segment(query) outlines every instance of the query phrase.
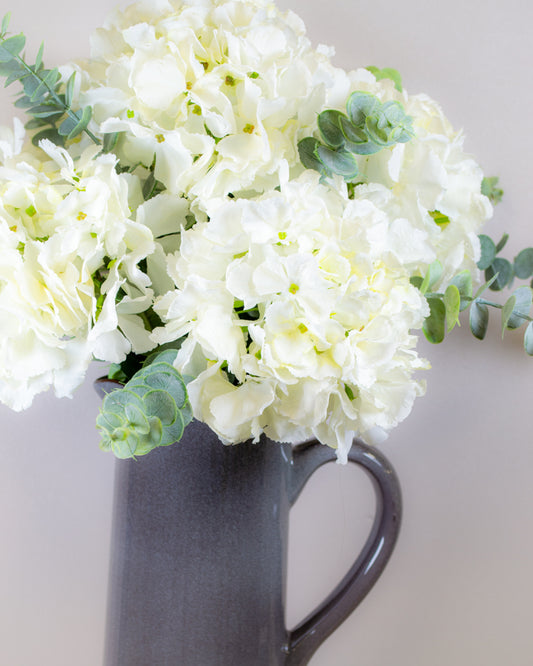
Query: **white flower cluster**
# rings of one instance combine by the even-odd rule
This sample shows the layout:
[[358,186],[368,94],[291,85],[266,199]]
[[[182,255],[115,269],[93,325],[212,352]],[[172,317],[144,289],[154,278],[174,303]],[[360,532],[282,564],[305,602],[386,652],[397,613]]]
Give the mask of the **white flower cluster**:
[[50,159],[40,160],[37,149],[16,156],[6,139],[5,158],[0,168],[0,324],[0,400],[16,410],[27,408],[36,394],[53,386],[58,396],[67,396],[80,384],[93,357],[112,362],[122,361],[131,348],[142,353],[153,346],[139,316],[151,303],[148,277],[135,264],[153,250],[152,235],[146,227],[131,220],[128,204],[128,184],[124,176],[116,175],[114,156],[96,156],[98,147],[87,149],[75,163],[66,151],[47,141],[40,143]]
[[[415,137],[406,143],[400,143],[388,150],[383,150],[370,158],[361,160],[360,167],[368,182],[384,185],[390,193],[388,206],[392,215],[406,217],[414,227],[428,235],[435,254],[433,260],[438,259],[444,268],[440,283],[445,285],[461,270],[469,269],[474,277],[479,276],[476,265],[480,251],[478,235],[483,225],[492,215],[492,207],[487,197],[481,194],[482,171],[474,159],[463,151],[464,136],[453,129],[439,105],[426,95],[409,96],[405,91],[399,93],[391,80],[378,80],[367,70],[360,69],[350,73],[351,89],[370,92],[384,102],[391,100],[399,101],[413,120]],[[424,274],[429,266],[425,263],[415,267],[413,273]]]
[[[0,314],[0,400],[18,410],[28,406],[36,393],[52,385],[58,395],[68,395],[81,381],[92,357],[120,363],[130,351],[141,355],[162,343],[180,343],[175,367],[192,378],[187,386],[195,417],[207,423],[225,442],[236,443],[265,433],[274,440],[295,442],[314,437],[337,449],[339,460],[345,461],[353,437],[389,430],[408,414],[423,385],[414,374],[428,365],[415,353],[416,335],[429,311],[425,300],[409,278],[423,275],[436,259],[442,264],[441,290],[464,268],[477,275],[478,231],[492,212],[488,199],[481,194],[482,170],[463,150],[463,138],[451,128],[438,106],[424,95],[410,96],[364,69],[347,72],[331,65],[329,48],[312,49],[300,19],[291,12],[282,13],[268,0],[143,0],[114,13],[92,39],[92,60],[61,68],[64,83],[76,72],[72,108],[93,107],[89,130],[98,137],[117,132],[114,154],[102,154],[84,138],[60,148],[47,141],[22,153],[22,125],[0,130]],[[353,91],[370,92],[383,103],[396,100],[412,118],[415,137],[370,155],[358,155],[359,181],[349,190],[341,178],[324,179],[301,164],[297,142],[312,135],[318,139],[317,116],[326,109],[342,110]]]
[[403,241],[392,220],[368,200],[349,200],[344,192],[319,184],[316,173],[310,172],[255,200],[231,199],[209,211],[210,222],[199,223],[183,234],[180,251],[169,259],[169,271],[179,288],[160,299],[157,309],[167,324],[155,334],[159,343],[187,336],[175,361],[180,372],[196,377],[187,387],[194,412],[226,441],[239,442],[266,432],[274,440],[296,442],[313,436],[338,450],[339,459],[344,462],[355,433],[368,433],[376,427],[388,430],[409,413],[414,399],[423,389],[411,374],[425,365],[413,350],[416,340],[409,330],[420,328],[428,308],[419,291],[410,285],[408,272],[402,264]]
[[205,200],[213,197],[250,190],[262,192],[273,188],[288,178],[290,169],[299,165],[297,141],[315,130],[317,114],[328,105],[342,103],[349,91],[346,73],[330,64],[327,49],[311,49],[302,21],[292,12],[282,13],[268,0],[161,0],[135,3],[123,12],[116,12],[92,40],[92,61],[79,67],[83,77],[79,99],[81,104],[94,107],[95,132],[125,132],[116,150],[122,163],[151,165],[155,157],[155,176],[171,192]]

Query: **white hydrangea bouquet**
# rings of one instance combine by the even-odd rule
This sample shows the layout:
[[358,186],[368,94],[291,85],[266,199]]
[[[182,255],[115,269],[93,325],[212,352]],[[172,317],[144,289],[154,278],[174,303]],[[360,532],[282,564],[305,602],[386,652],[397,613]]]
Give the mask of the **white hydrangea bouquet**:
[[0,400],[17,411],[29,407],[36,394],[53,387],[58,396],[69,396],[81,383],[93,358],[110,364],[108,375],[119,387],[107,395],[97,420],[103,447],[121,457],[137,456],[178,440],[192,417],[205,422],[226,444],[258,439],[263,432],[275,441],[298,442],[312,437],[336,449],[343,463],[355,435],[375,441],[406,417],[425,386],[417,373],[430,367],[415,351],[420,331],[432,342],[441,342],[468,307],[473,334],[484,338],[490,306],[501,309],[503,330],[525,324],[524,349],[533,355],[532,289],[520,285],[502,305],[486,299],[487,294],[533,275],[533,248],[525,248],[512,262],[499,256],[507,237],[496,244],[480,231],[501,194],[495,178],[485,178],[476,162],[463,151],[463,136],[452,128],[437,104],[425,95],[407,95],[395,70],[370,67],[347,72],[331,64],[332,49],[310,46],[302,21],[292,12],[281,13],[269,0],[144,0],[114,13],[92,39],[92,59],[49,70],[44,67],[42,46],[33,65],[24,57],[25,36],[9,33],[9,14],[2,22],[0,37],[0,75],[23,88],[14,105],[25,110],[30,121],[0,130]]

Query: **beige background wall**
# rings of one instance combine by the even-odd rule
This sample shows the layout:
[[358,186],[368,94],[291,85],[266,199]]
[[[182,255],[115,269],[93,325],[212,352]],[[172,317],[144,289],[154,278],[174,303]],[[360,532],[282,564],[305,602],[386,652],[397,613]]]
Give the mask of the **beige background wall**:
[[[406,506],[403,530],[393,560],[370,596],[313,658],[312,666],[532,666],[533,572],[533,440],[531,433],[533,362],[522,353],[520,333],[501,343],[495,318],[487,341],[478,343],[463,325],[442,347],[420,346],[432,362],[426,398],[419,400],[411,417],[393,433],[383,447],[399,472]],[[0,664],[7,666],[97,666],[101,663],[112,493],[113,460],[98,451],[94,421],[99,403],[90,383],[102,370],[95,366],[73,401],[59,401],[49,394],[38,398],[31,410],[20,416],[0,407]],[[498,174],[507,194],[490,226],[495,236],[510,231],[509,258],[533,239],[532,165],[533,139],[530,116],[533,105],[531,27],[533,23],[533,6],[517,0],[425,1],[280,0],[281,6],[294,9],[306,21],[312,41],[336,45],[337,63],[347,68],[372,64],[399,68],[408,92],[424,91],[440,101],[454,125],[466,129],[468,150],[476,155],[488,175]],[[355,471],[333,465],[316,475],[292,513],[288,619],[293,624],[311,609],[343,574],[372,518],[369,484]],[[12,28],[24,30],[35,50],[44,38],[48,65],[88,54],[88,33],[102,21],[110,4],[105,0],[77,4],[61,0],[46,3],[36,0],[3,1],[2,11],[12,10]],[[0,92],[0,122],[9,122],[11,111],[8,92]]]

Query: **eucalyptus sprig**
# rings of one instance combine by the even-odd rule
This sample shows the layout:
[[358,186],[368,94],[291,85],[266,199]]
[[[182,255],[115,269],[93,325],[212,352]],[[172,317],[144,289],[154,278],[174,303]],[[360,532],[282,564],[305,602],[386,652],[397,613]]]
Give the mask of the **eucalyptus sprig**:
[[71,108],[76,74],[72,74],[62,92],[63,85],[58,69],[46,69],[42,61],[44,45],[41,44],[34,65],[28,64],[21,53],[25,47],[26,39],[22,33],[8,37],[7,34],[10,18],[9,12],[2,19],[0,30],[0,76],[6,77],[5,88],[18,80],[21,84],[23,89],[14,106],[23,109],[32,119],[25,124],[26,129],[40,129],[31,139],[35,145],[42,139],[46,138],[58,145],[64,145],[66,139],[70,140],[85,132],[95,144],[100,145],[101,141],[87,128],[92,114],[92,108],[88,106],[76,111]]
[[172,364],[177,354],[177,350],[166,350],[149,356],[143,365],[123,387],[108,393],[104,399],[101,411],[97,419],[97,426],[102,436],[100,447],[106,451],[112,451],[118,458],[132,458],[143,455],[160,446],[167,446],[181,439],[185,427],[192,419],[192,411],[188,398],[184,380]]
[[407,115],[401,103],[393,100],[383,103],[375,96],[369,93],[356,91],[347,99],[346,114],[336,110],[326,110],[318,115],[318,127],[323,143],[314,137],[306,137],[297,144],[301,162],[307,168],[318,171],[323,177],[341,176],[347,181],[353,180],[359,172],[356,155],[373,155],[384,148],[409,141],[414,135],[411,117]]
[[470,271],[466,270],[461,272],[451,280],[444,293],[431,291],[442,275],[442,265],[436,260],[429,268],[424,277],[415,276],[410,280],[425,296],[431,311],[423,324],[423,332],[428,341],[435,344],[442,342],[446,336],[456,325],[460,326],[459,314],[470,307],[469,320],[470,330],[477,339],[484,340],[487,331],[489,319],[489,307],[501,310],[501,318],[502,338],[506,330],[516,329],[527,323],[524,338],[524,347],[527,354],[533,356],[533,319],[530,315],[531,307],[533,303],[533,291],[528,285],[517,288],[503,305],[483,298],[483,293],[497,281],[498,275],[493,276],[474,293]]
[[[509,238],[508,234],[504,234],[497,244],[488,235],[480,235],[481,249],[481,257],[477,265],[480,269],[485,271],[485,276],[488,281],[494,276],[498,276],[491,286],[492,291],[499,291],[507,287],[511,286],[515,278],[526,280],[533,277],[533,248],[529,247],[524,249],[516,255],[513,261],[497,256],[505,246]],[[533,287],[533,278],[530,285]]]

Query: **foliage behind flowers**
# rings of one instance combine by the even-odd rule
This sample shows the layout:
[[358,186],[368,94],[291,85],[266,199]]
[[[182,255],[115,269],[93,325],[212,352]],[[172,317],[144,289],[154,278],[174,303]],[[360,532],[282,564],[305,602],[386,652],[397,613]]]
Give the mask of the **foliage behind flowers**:
[[[460,311],[470,307],[471,329],[482,339],[490,306],[501,308],[503,330],[526,323],[525,350],[533,354],[530,287],[519,287],[503,305],[484,299],[484,292],[533,276],[533,249],[523,250],[513,263],[497,256],[504,246],[478,235],[498,198],[497,186],[463,150],[463,136],[453,130],[436,103],[424,95],[408,96],[395,70],[361,69],[347,72],[330,64],[331,49],[311,47],[300,19],[264,0],[160,0],[137,3],[113,14],[93,38],[91,60],[46,70],[41,47],[33,65],[21,55],[25,37],[7,34],[9,17],[3,19],[0,38],[0,74],[23,87],[16,104],[29,115],[26,137],[20,123],[0,131],[0,242],[4,259],[0,272],[0,399],[14,409],[27,408],[36,394],[53,386],[58,396],[69,395],[81,383],[92,357],[112,364],[108,374],[126,385],[106,397],[98,421],[104,447],[123,457],[139,455],[178,439],[192,415],[208,424],[226,444],[259,438],[263,431],[274,440],[296,442],[313,436],[335,449],[344,462],[355,434],[375,440],[406,417],[425,386],[415,373],[429,366],[416,352],[417,331],[437,343],[457,324]],[[482,286],[480,267],[490,283]]]

